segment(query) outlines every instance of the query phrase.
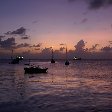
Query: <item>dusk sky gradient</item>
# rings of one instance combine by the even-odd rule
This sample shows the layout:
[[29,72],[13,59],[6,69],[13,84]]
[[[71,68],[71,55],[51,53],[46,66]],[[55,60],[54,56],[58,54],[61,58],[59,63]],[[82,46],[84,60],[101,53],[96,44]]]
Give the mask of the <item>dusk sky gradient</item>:
[[[81,41],[84,45],[82,48],[88,49],[88,51],[95,47],[94,51],[95,50],[98,51],[104,48],[105,47],[109,47],[109,48],[112,54],[112,0],[0,0],[0,47],[1,53],[7,51],[7,50],[3,45],[4,43],[7,44],[7,39],[12,37],[15,39],[13,44],[15,44],[17,49],[17,45],[23,45],[24,47],[20,47],[19,52],[22,51],[26,52],[30,48],[25,48],[30,46],[31,49],[40,43],[41,45],[36,48],[35,48],[33,52],[37,52],[40,49],[50,48],[52,45],[55,50],[60,50],[60,48],[64,48],[66,46],[60,46],[61,43],[66,44],[68,48],[68,50],[75,50],[77,43]],[[24,34],[16,34],[19,32],[13,32],[20,28],[21,31],[21,27],[22,29]],[[6,32],[10,31],[9,34]],[[24,44],[28,45],[24,46]]]

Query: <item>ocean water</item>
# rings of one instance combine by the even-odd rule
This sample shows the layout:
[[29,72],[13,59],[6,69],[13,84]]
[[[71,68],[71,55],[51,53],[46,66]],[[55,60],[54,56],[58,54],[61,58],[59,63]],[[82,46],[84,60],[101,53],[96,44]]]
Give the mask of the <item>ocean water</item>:
[[46,67],[48,67],[48,73],[44,74],[24,74],[25,61],[20,63],[21,64],[14,65],[8,64],[7,60],[4,62],[0,62],[0,112],[112,112],[112,60],[88,60],[74,61],[70,61],[70,65],[69,66],[65,66],[63,61],[58,61],[54,64],[52,64],[48,61],[41,61],[35,60],[30,63],[37,65],[40,65]]

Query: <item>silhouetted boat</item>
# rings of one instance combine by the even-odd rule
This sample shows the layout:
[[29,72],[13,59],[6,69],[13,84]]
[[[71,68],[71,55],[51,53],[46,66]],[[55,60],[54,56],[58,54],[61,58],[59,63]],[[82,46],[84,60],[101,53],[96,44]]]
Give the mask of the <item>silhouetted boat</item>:
[[53,51],[53,48],[52,50],[52,54],[51,63],[55,63]]
[[67,60],[66,59],[65,65],[69,65],[69,61]]
[[11,59],[11,62],[8,64],[19,64],[19,61],[24,59],[23,58],[23,57],[18,56],[14,59]]
[[66,49],[66,58],[65,65],[69,65],[69,63],[67,55],[67,46]]
[[39,73],[47,73],[48,68],[44,68],[37,66],[29,66],[31,67],[26,67],[24,68],[25,72],[26,73],[30,74]]
[[12,59],[10,63],[8,64],[19,64],[19,59]]
[[53,59],[51,59],[51,63],[55,63],[55,60]]
[[19,61],[24,59],[23,58],[22,56],[16,56],[15,60],[14,58],[13,60],[13,49],[12,51],[11,62],[8,64],[19,64]]
[[74,56],[73,60],[81,60],[81,58],[75,57]]

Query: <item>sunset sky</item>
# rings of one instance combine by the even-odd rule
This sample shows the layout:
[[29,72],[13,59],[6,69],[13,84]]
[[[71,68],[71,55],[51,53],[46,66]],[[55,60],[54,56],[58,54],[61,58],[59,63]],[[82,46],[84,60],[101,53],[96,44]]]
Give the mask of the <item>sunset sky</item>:
[[85,52],[85,50],[89,52],[93,50],[98,51],[100,50],[105,51],[110,51],[112,54],[112,0],[0,0],[0,52],[2,57],[3,55],[1,54],[10,52],[10,49],[17,49],[14,51],[23,52],[28,52],[31,48],[33,53],[38,52],[42,52],[39,50],[46,50],[51,49],[52,45],[54,50],[61,51],[65,50],[66,44],[69,51],[70,50],[76,50],[80,49],[79,51],[84,50]]

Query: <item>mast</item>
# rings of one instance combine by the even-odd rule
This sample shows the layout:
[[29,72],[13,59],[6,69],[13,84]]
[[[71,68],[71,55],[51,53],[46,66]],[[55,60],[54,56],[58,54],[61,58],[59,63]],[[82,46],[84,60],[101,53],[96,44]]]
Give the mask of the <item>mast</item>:
[[66,61],[68,57],[67,56],[67,45],[66,48]]
[[53,50],[52,48],[52,59],[54,59]]
[[66,58],[65,65],[69,65],[69,63],[67,53],[67,45],[66,48]]
[[51,59],[51,63],[55,63],[53,51],[53,47],[52,50],[52,54]]
[[13,50],[12,48],[11,60],[13,60]]

